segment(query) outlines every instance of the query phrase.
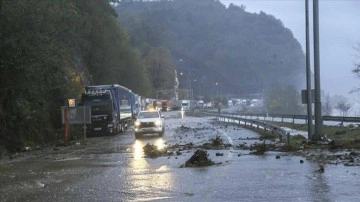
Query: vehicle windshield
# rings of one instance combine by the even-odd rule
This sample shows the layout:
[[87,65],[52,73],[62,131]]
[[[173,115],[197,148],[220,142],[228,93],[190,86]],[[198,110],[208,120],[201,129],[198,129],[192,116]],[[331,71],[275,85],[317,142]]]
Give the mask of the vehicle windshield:
[[110,102],[109,97],[105,98],[106,97],[90,97],[92,98],[88,98],[84,99],[84,105],[87,106],[107,106],[111,105],[111,100]]
[[159,117],[159,113],[157,112],[140,112],[138,116],[138,118],[157,118]]

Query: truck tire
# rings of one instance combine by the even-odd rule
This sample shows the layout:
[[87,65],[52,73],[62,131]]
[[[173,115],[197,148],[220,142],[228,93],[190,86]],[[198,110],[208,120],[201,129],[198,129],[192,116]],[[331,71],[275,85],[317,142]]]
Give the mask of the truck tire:
[[114,126],[111,130],[107,131],[107,135],[109,136],[113,136],[115,133],[114,129],[115,130]]
[[117,129],[118,131],[117,127],[114,126],[113,129],[113,131],[111,135],[115,136],[118,132]]
[[124,132],[123,123],[120,123],[119,126],[119,132],[122,133]]
[[117,124],[116,133],[121,133],[121,124]]

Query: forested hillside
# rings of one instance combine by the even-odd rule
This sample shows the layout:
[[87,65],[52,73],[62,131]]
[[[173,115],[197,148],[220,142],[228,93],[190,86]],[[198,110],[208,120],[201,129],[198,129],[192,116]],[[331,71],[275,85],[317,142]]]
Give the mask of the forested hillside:
[[174,68],[178,70],[181,88],[192,86],[195,95],[209,96],[230,94],[240,95],[270,91],[267,87],[291,84],[297,89],[304,80],[304,55],[299,44],[294,38],[290,30],[286,29],[280,21],[269,15],[247,13],[245,7],[231,6],[227,8],[217,1],[212,0],[136,1],[129,0],[117,2],[115,9],[110,4],[114,0],[0,0],[0,150],[3,144],[11,151],[17,151],[27,145],[50,142],[61,138],[63,131],[60,118],[60,109],[66,98],[79,98],[84,86],[117,83],[123,85],[144,96],[154,97],[158,90],[174,88]]
[[[131,42],[145,54],[153,47],[165,47],[170,50],[178,70],[191,74],[192,87],[196,94],[213,94],[217,92],[215,88],[219,88],[222,94],[242,95],[265,92],[275,81],[284,85],[290,84],[297,88],[305,81],[305,63],[304,54],[299,43],[293,36],[290,30],[284,27],[282,22],[264,13],[257,14],[246,12],[245,6],[240,7],[231,5],[228,9],[218,1],[206,0],[141,1],[123,0],[115,7],[121,23],[131,32]],[[184,80],[180,85],[186,88],[188,84]]]
[[0,7],[0,87],[0,145],[6,145],[10,151],[16,151],[24,145],[47,142],[57,139],[61,139],[62,133],[60,106],[64,105],[65,98],[78,98],[82,92],[84,85],[95,84],[106,84],[117,83],[129,87],[139,94],[146,95],[151,91],[151,86],[141,59],[136,50],[131,47],[128,34],[118,25],[117,15],[107,0],[86,1],[80,0],[64,0],[60,1],[48,0],[0,0]]

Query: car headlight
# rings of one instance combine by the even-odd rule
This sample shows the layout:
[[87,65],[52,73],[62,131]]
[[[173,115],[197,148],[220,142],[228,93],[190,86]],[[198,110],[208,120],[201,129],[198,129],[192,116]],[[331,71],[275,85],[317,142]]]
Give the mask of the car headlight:
[[158,126],[162,125],[161,124],[161,122],[162,121],[159,120],[155,121],[155,125]]
[[140,126],[140,122],[139,121],[135,121],[134,125],[136,126]]

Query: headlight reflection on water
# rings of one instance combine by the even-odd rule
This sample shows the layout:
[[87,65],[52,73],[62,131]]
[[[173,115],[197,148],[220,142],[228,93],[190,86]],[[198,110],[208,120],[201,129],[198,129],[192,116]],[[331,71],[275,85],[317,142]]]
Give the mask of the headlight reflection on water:
[[158,150],[160,150],[164,148],[165,147],[165,143],[163,139],[162,138],[158,139],[155,143],[156,147],[157,145]]
[[147,144],[151,144],[156,146],[160,150],[165,148],[165,141],[161,138],[155,138],[157,139],[145,140],[136,140],[133,145],[133,155],[134,157],[132,161],[129,169],[132,174],[130,175],[129,184],[131,187],[132,192],[137,193],[133,201],[163,200],[171,199],[171,192],[174,188],[174,174],[172,170],[171,166],[167,165],[168,163],[168,158],[160,157],[153,159],[144,157],[144,146]]
[[142,159],[142,158],[144,155],[143,148],[144,146],[142,142],[138,140],[136,140],[133,146],[134,152],[134,159],[137,160]]
[[167,171],[161,171],[159,172],[151,169],[145,173],[141,174],[133,175],[131,179],[132,193],[136,193],[132,201],[153,201],[169,199],[165,201],[171,201],[172,196],[175,185],[174,181],[174,177],[172,173]]
[[145,142],[138,140],[137,139],[133,145],[134,156],[134,160],[139,160],[143,158],[145,154],[144,153],[144,149],[143,149],[146,144],[152,144],[156,146],[158,150],[161,150],[165,148],[165,141],[161,138],[159,138],[154,141],[150,142]]

